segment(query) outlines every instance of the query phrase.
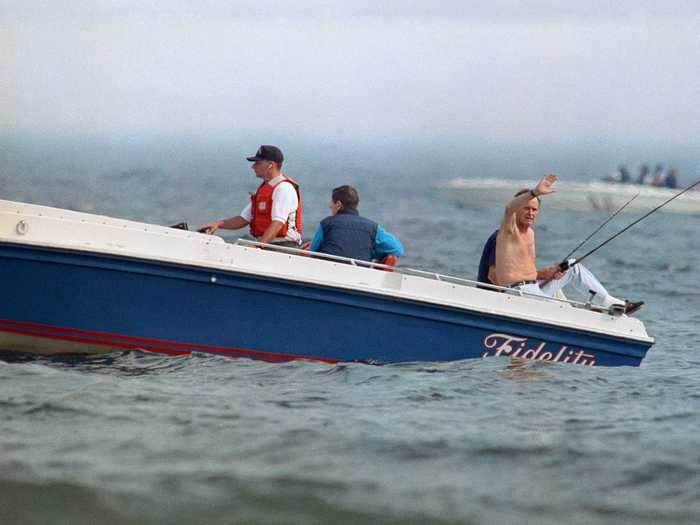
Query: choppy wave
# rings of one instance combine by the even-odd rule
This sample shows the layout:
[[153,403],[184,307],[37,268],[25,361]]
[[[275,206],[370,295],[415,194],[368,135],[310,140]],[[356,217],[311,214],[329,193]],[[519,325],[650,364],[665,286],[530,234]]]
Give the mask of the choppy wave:
[[[133,351],[72,360],[43,358],[0,367],[0,381],[8,398],[0,407],[3,414],[0,507],[11,522],[122,523],[522,523],[523,517],[538,523],[694,523],[700,514],[700,504],[693,497],[700,486],[700,464],[691,459],[700,441],[694,430],[700,421],[695,373],[672,376],[671,362],[658,355],[640,369],[589,369],[537,363],[512,370],[502,358],[444,364],[412,364],[381,366],[295,362],[279,365],[199,354],[171,357]],[[44,373],[22,373],[39,367]]]

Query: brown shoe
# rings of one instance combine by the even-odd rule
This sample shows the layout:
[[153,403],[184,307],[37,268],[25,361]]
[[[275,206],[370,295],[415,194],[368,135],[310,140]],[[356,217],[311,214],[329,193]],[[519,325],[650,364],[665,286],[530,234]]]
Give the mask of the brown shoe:
[[635,313],[645,304],[644,301],[631,302],[627,301],[626,300],[624,313],[627,315],[631,315]]

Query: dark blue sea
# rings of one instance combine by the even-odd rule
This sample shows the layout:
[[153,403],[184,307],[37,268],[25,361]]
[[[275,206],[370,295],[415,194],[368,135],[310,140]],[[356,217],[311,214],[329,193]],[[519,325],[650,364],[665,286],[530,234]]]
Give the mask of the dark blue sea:
[[[638,316],[657,340],[641,367],[595,368],[537,362],[512,370],[504,358],[381,366],[298,362],[271,364],[199,354],[176,358],[132,350],[88,358],[0,358],[0,524],[401,524],[700,524],[700,215],[659,212],[654,214],[595,254],[586,263],[617,297],[647,301]],[[549,171],[578,181],[598,178],[620,162],[678,162],[683,185],[698,177],[694,157],[670,158],[679,151],[649,150],[560,145],[531,147],[410,141],[318,141],[273,137],[287,155],[286,171],[303,183],[306,238],[326,213],[331,188],[347,182],[360,190],[360,211],[401,237],[408,253],[399,264],[473,279],[483,242],[498,225],[504,204],[475,194],[460,198],[434,185],[457,177],[522,179],[524,187]],[[192,228],[206,221],[238,214],[257,183],[244,158],[270,137],[249,136],[233,140],[183,139],[3,137],[0,152],[0,197],[162,224],[187,221]],[[549,206],[545,200],[537,228],[539,263],[558,261],[609,216],[607,211]],[[640,215],[624,212],[590,242],[592,247]],[[312,349],[315,334],[303,334]]]

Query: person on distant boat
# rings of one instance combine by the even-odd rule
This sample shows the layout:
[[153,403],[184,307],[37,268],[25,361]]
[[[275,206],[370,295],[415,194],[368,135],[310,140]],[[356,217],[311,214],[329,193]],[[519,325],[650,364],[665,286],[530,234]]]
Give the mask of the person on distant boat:
[[641,185],[646,184],[646,179],[649,175],[650,173],[650,169],[648,165],[649,164],[643,163],[640,168],[640,172],[637,181],[637,183]]
[[254,156],[247,157],[256,176],[263,181],[239,215],[226,219],[209,222],[199,227],[198,231],[212,234],[219,229],[238,229],[249,226],[250,235],[262,243],[271,243],[279,246],[300,247],[302,239],[302,202],[298,183],[281,172],[284,157],[281,150],[273,145],[261,145]]
[[482,252],[478,278],[480,282],[518,289],[530,294],[552,297],[565,286],[569,284],[582,293],[596,292],[591,302],[607,308],[619,304],[628,315],[640,309],[644,302],[625,302],[611,295],[591,272],[580,264],[575,265],[564,272],[560,271],[558,264],[540,268],[536,268],[535,241],[533,226],[536,221],[540,207],[541,196],[551,193],[558,176],[551,174],[543,176],[534,189],[519,190],[506,207],[500,228],[489,237]]
[[385,230],[378,224],[359,215],[357,208],[359,203],[359,196],[357,190],[351,186],[344,185],[333,189],[329,207],[332,214],[322,220],[309,247],[310,251],[367,261],[380,260],[389,255],[401,256],[405,253],[402,244],[398,238]]
[[663,183],[663,174],[664,168],[663,164],[657,164],[650,184],[653,186],[661,186]]
[[624,164],[620,164],[617,170],[609,174],[601,179],[607,182],[627,183],[631,181],[631,177],[629,172]]
[[663,184],[665,187],[674,189],[678,187],[678,176],[676,168],[671,168],[667,174],[664,180]]
[[631,177],[629,172],[624,164],[621,164],[618,169],[619,171],[620,177],[619,181],[622,183],[628,183],[631,181]]

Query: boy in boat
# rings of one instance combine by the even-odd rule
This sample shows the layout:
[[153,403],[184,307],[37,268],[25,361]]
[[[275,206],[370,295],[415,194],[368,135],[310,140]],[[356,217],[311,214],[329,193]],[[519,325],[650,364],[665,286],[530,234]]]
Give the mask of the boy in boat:
[[595,292],[591,302],[606,308],[617,306],[630,315],[640,309],[644,302],[627,302],[612,296],[591,272],[580,263],[562,272],[557,264],[537,269],[536,264],[534,226],[539,210],[541,196],[551,193],[558,176],[551,174],[543,176],[534,189],[526,189],[519,191],[506,207],[500,228],[489,238],[484,247],[480,263],[478,281],[521,290],[526,293],[551,297],[569,283],[582,293]]
[[263,181],[239,215],[226,219],[209,222],[199,227],[197,231],[212,234],[218,229],[238,229],[249,226],[250,233],[258,242],[298,248],[301,244],[302,216],[302,204],[298,183],[280,172],[284,158],[281,149],[272,145],[261,145],[254,156],[247,157],[256,176]]
[[359,195],[355,188],[347,185],[343,185],[332,190],[330,206],[331,215],[322,220],[308,250],[317,252],[367,261],[380,260],[389,255],[402,256],[404,252],[402,244],[398,238],[385,230],[378,224],[366,218],[360,216],[357,207],[359,203]]

